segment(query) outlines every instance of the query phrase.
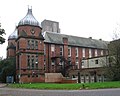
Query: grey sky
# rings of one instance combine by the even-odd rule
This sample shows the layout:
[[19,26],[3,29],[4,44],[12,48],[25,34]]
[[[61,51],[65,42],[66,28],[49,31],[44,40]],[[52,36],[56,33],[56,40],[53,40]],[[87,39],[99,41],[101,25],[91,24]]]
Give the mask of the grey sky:
[[91,37],[95,39],[99,39],[101,38],[104,40],[108,41],[112,40],[114,31],[119,32],[120,26],[119,27],[120,21],[120,0],[0,0],[0,22],[2,23],[2,27],[6,30],[6,34],[8,34],[4,37],[6,38],[6,43],[2,45],[0,45],[0,56],[6,57],[6,53],[7,41],[8,36],[14,31],[15,27],[22,18],[26,15],[28,7],[28,5],[32,6],[33,14],[38,21],[41,22],[45,19],[56,21],[58,21],[60,24],[61,33],[66,34],[78,36],[83,37],[87,37],[85,38]]

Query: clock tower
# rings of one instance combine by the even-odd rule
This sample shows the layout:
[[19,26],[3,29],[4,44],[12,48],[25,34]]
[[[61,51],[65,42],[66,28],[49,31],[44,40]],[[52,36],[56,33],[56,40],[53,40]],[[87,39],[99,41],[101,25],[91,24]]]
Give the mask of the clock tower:
[[18,36],[16,40],[16,76],[17,82],[22,83],[40,82],[44,82],[44,37],[42,35],[42,29],[39,24],[39,23],[35,18],[32,13],[32,9],[29,9],[28,7],[28,11],[25,17],[19,21],[17,28],[18,32]]

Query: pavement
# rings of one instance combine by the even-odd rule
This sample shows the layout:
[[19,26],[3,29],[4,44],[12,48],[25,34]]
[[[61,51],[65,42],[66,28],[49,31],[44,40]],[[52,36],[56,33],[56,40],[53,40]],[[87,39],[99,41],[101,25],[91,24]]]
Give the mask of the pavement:
[[6,87],[8,85],[5,83],[0,83],[0,88]]
[[46,90],[30,89],[26,89],[12,88],[2,87],[4,88],[0,88],[0,96],[120,96],[120,88],[104,89],[86,90]]

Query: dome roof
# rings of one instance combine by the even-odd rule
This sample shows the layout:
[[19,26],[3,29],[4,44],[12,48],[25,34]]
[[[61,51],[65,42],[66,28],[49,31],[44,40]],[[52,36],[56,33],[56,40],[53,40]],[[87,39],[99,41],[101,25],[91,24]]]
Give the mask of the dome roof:
[[26,16],[21,20],[20,21],[18,25],[18,26],[21,25],[28,25],[39,26],[39,23],[35,18],[32,13],[32,9],[29,9],[28,7],[28,11]]
[[7,38],[10,39],[16,39],[18,36],[17,32],[17,28],[15,28],[14,32]]

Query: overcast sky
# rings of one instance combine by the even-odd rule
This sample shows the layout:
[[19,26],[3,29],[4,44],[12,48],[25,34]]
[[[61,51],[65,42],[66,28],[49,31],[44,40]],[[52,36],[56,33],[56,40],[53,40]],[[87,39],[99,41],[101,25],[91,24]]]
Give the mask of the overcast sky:
[[106,41],[111,41],[113,37],[113,33],[117,32],[118,34],[120,30],[120,0],[0,0],[0,21],[2,24],[2,28],[4,28],[6,32],[6,35],[4,36],[6,39],[6,43],[2,45],[0,45],[0,56],[6,57],[7,40],[9,35],[14,31],[15,27],[23,17],[25,17],[26,14],[28,9],[28,5],[33,7],[32,8],[33,14],[36,19],[40,22],[41,22],[45,19],[59,22],[60,24],[61,33],[64,34],[73,35],[83,37],[87,37],[85,38],[91,37],[95,39],[102,39]]

